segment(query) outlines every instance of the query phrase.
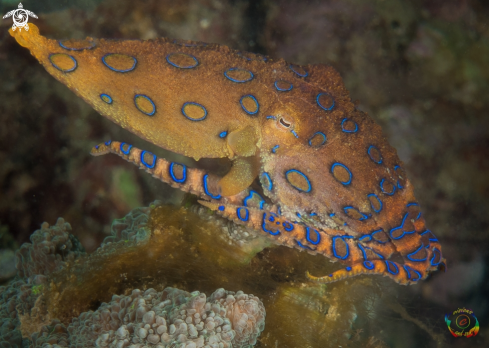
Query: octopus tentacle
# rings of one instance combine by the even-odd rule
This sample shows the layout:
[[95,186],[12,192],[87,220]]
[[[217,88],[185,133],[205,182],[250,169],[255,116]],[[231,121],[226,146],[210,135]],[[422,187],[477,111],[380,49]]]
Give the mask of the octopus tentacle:
[[95,156],[99,156],[111,153],[117,155],[144,170],[156,178],[170,185],[171,186],[196,195],[203,199],[224,204],[228,204],[249,207],[266,208],[272,211],[277,211],[278,207],[266,203],[264,198],[257,192],[251,189],[246,189],[235,195],[226,197],[219,194],[219,184],[223,178],[201,169],[193,168],[189,168],[182,164],[169,161],[163,158],[158,157],[150,152],[138,148],[127,143],[115,141],[108,141],[92,147],[91,155]]
[[[346,269],[341,269],[323,277],[316,277],[307,272],[306,276],[312,281],[328,283],[363,274],[377,274],[387,276],[400,284],[407,285],[426,278],[432,268],[443,262],[441,255],[427,248],[423,251],[429,263],[421,262],[416,262],[416,256],[421,253],[417,250],[408,257],[404,257],[405,263],[403,264],[386,259],[392,254],[390,250],[385,256],[363,245],[353,236],[337,234],[342,231],[322,229],[317,230],[297,222],[290,221],[272,211],[206,201],[199,201],[199,203],[215,211],[220,215],[240,224],[256,230],[273,240],[275,243],[304,250],[312,254],[322,254],[334,261],[338,261],[347,265]],[[394,251],[394,246],[390,244],[390,249]]]
[[170,185],[183,191],[195,194],[202,198],[209,200],[240,204],[250,193],[246,190],[235,196],[223,198],[218,192],[218,183],[221,178],[204,170],[193,168],[189,168],[183,164],[169,161],[163,158],[158,157],[149,151],[142,150],[127,143],[115,141],[108,141],[92,148],[91,155],[98,156],[113,153],[136,165],[150,174],[154,177]]
[[336,271],[326,276],[318,277],[311,275],[308,271],[306,275],[309,280],[321,283],[330,283],[363,274],[375,274],[387,276],[402,285],[408,285],[426,277],[427,273],[422,274],[416,271],[408,269],[407,271],[404,266],[396,262],[387,260],[366,260],[368,261],[358,262],[347,267]]
[[[436,245],[426,247],[421,247],[410,254],[403,256],[404,264],[393,261],[387,259],[375,260],[364,258],[363,262],[357,262],[343,269],[338,270],[326,276],[317,277],[312,275],[308,272],[306,275],[309,280],[321,283],[329,283],[334,282],[351,277],[364,274],[377,274],[387,276],[402,285],[407,285],[415,283],[420,280],[426,279],[431,272],[440,268],[446,269],[445,261],[442,257]],[[425,255],[419,261],[411,255],[418,254],[421,248]]]

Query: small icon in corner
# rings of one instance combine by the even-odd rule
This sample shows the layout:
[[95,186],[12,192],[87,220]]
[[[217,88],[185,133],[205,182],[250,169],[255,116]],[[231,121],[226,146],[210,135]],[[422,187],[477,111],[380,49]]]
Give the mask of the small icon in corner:
[[479,331],[479,323],[476,317],[473,313],[473,311],[464,308],[460,308],[450,314],[445,314],[445,321],[447,325],[449,330],[454,337],[469,337],[476,336]]
[[23,27],[27,32],[29,30],[28,21],[29,16],[33,17],[34,18],[38,18],[33,12],[23,9],[23,5],[19,2],[18,9],[10,11],[5,16],[4,14],[3,19],[7,18],[11,16],[13,17],[13,22],[12,30],[15,31],[18,27],[20,32],[21,31]]

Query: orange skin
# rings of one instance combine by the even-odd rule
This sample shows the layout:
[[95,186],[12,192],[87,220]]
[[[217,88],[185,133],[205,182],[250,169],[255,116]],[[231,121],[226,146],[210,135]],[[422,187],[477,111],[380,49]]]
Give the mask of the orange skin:
[[[165,149],[197,159],[228,157],[234,164],[223,178],[167,161],[123,143],[109,142],[95,147],[91,154],[115,153],[139,166],[165,182],[200,196],[203,204],[232,220],[256,229],[277,243],[322,254],[349,267],[322,278],[308,275],[311,280],[329,282],[360,274],[384,274],[401,284],[411,284],[427,277],[430,272],[445,266],[440,245],[432,233],[428,231],[415,199],[411,183],[407,178],[394,148],[389,145],[377,124],[366,114],[355,108],[339,74],[331,67],[323,65],[299,66],[249,53],[241,53],[224,46],[166,39],[114,41],[99,39],[56,41],[41,36],[37,27],[31,23],[29,32],[9,32],[22,46],[27,47],[51,75],[66,85],[101,114],[146,140]],[[266,200],[248,188],[258,175]],[[390,261],[396,256],[404,262]]]

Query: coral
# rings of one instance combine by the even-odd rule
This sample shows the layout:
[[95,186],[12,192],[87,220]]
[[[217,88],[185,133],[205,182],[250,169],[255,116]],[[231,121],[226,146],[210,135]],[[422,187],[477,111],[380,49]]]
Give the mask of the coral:
[[111,226],[111,236],[106,237],[101,245],[102,247],[108,243],[111,243],[121,241],[141,241],[145,240],[149,237],[150,233],[146,226],[149,216],[150,207],[135,208],[123,218],[114,220]]
[[5,348],[27,346],[27,339],[24,339],[25,343],[24,345],[20,330],[18,328],[20,324],[16,309],[17,304],[20,302],[18,297],[21,288],[25,286],[25,282],[21,280],[13,281],[7,286],[0,287],[0,347]]
[[[364,277],[328,285],[307,283],[305,270],[329,273],[336,267],[317,256],[284,247],[271,247],[260,237],[234,242],[226,220],[201,208],[185,208],[153,204],[146,208],[137,208],[121,219],[114,221],[111,239],[91,254],[79,253],[65,261],[59,261],[56,267],[31,267],[32,259],[20,258],[19,273],[27,269],[37,269],[44,274],[15,279],[6,287],[0,287],[0,347],[50,348],[71,347],[173,347],[177,348],[218,347],[278,347],[285,348],[308,347],[384,347],[386,327],[392,329],[409,321],[417,326],[420,337],[416,342],[440,344],[438,330],[430,328],[428,335],[423,320],[406,309],[398,323],[391,320],[392,315],[400,315],[393,308],[407,308],[399,301],[405,301],[409,293],[379,277]],[[44,230],[44,242],[61,230],[68,234],[67,225],[61,220],[60,224]],[[37,260],[46,260],[53,256],[51,248],[38,248]]]
[[84,253],[84,249],[75,237],[70,233],[71,227],[69,223],[65,223],[63,218],[59,218],[54,226],[50,226],[46,222],[41,225],[41,229],[35,231],[30,238],[32,244],[28,243],[24,243],[16,254],[16,266],[19,277],[26,278],[38,275],[46,275],[51,273],[64,267],[68,261],[72,261]]
[[113,296],[112,301],[101,305],[96,311],[83,313],[68,326],[71,344],[78,347],[105,346],[118,347],[128,346],[132,348],[147,347],[173,347],[192,348],[247,347],[256,343],[256,339],[264,328],[265,309],[261,301],[252,295],[247,295],[240,291],[236,293],[218,289],[207,300],[206,295],[197,291],[190,293],[175,288],[167,288],[161,292],[151,289],[145,291],[135,290],[128,296]]
[[17,270],[17,278],[5,287],[0,287],[0,322],[2,322],[0,330],[0,344],[4,347],[15,347],[26,346],[27,340],[22,338],[31,332],[39,330],[43,325],[48,324],[50,320],[49,315],[36,307],[36,302],[47,285],[47,276],[66,267],[69,261],[73,261],[84,254],[83,247],[71,233],[71,226],[60,217],[55,225],[50,227],[48,223],[43,223],[40,229],[35,231],[31,236],[31,243],[24,243],[15,255],[15,266]]

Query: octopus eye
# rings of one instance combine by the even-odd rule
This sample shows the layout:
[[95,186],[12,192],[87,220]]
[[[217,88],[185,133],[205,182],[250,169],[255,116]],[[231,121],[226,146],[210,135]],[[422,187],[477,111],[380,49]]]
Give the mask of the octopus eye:
[[291,127],[291,123],[287,121],[283,118],[280,118],[279,120],[279,124],[284,127],[286,128],[290,128]]

